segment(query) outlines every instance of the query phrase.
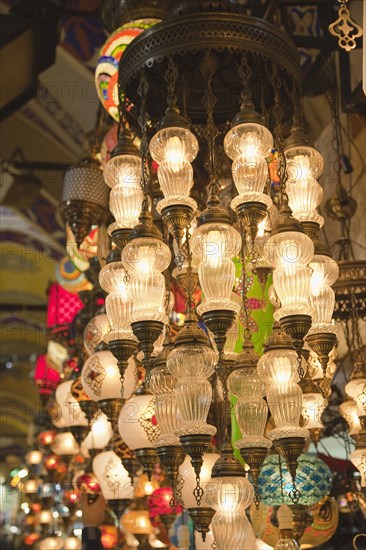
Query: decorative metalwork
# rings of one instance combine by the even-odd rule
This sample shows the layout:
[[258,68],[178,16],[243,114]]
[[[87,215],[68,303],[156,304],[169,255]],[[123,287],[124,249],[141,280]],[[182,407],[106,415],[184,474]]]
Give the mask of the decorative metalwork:
[[338,44],[340,47],[348,52],[356,47],[356,39],[362,36],[363,32],[362,27],[359,26],[351,17],[350,11],[346,4],[349,0],[338,0],[341,4],[339,8],[337,21],[329,25],[329,32],[334,36],[338,38]]
[[104,368],[101,364],[97,356],[92,356],[87,366],[84,378],[85,382],[95,394],[95,395],[100,396],[101,394],[101,390],[103,382],[106,376],[106,373]]
[[154,425],[155,413],[155,407],[154,409],[155,401],[155,396],[150,401],[144,412],[140,417],[138,421],[141,426],[144,430],[151,444],[156,440],[160,436],[160,432],[159,428],[156,422]]

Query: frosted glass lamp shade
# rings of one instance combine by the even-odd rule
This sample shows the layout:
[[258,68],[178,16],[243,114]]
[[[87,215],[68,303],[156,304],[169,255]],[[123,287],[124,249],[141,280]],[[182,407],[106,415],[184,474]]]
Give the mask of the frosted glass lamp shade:
[[241,244],[241,237],[237,230],[229,224],[219,223],[207,223],[197,228],[192,235],[191,240],[192,252],[204,263],[213,268],[218,268],[226,260],[235,257],[239,252]]
[[346,384],[345,389],[346,393],[356,402],[357,406],[357,410],[358,416],[366,416],[366,378],[360,378],[351,380]]
[[233,514],[248,507],[254,496],[254,491],[253,487],[247,478],[241,477],[227,476],[229,477],[223,477],[211,478],[206,487],[205,491],[207,504],[213,508],[218,512],[222,512],[226,514]]
[[357,469],[360,472],[361,476],[361,485],[362,487],[366,487],[366,448],[359,448],[352,451],[352,452],[349,457],[352,463]]
[[76,441],[72,433],[70,432],[62,432],[57,434],[56,435],[54,441],[51,447],[52,452],[56,454],[61,456],[66,455],[74,455],[78,454],[79,450],[79,446]]
[[361,426],[357,412],[357,403],[353,400],[347,400],[340,404],[339,409],[341,414],[346,421],[349,426],[349,435],[357,435],[361,430]]
[[41,463],[43,459],[43,453],[36,449],[28,452],[25,456],[25,461],[28,467],[29,466],[35,466],[41,464]]
[[113,230],[119,228],[128,228],[132,229],[138,222],[142,206],[143,193],[140,185],[132,185],[127,187],[122,184],[119,184],[111,189],[109,200],[109,208],[115,220],[111,228]]
[[154,443],[159,435],[159,431],[155,416],[155,397],[150,394],[133,394],[124,404],[120,413],[118,424],[118,429],[121,437],[128,447],[133,450],[141,448],[150,448],[154,447]]
[[88,353],[90,355],[94,353],[96,348],[104,339],[104,337],[110,329],[107,314],[100,314],[93,317],[88,323],[85,328],[84,333],[84,346]]
[[123,466],[120,458],[112,451],[105,451],[98,454],[93,460],[93,471],[99,482],[103,496],[106,500],[115,499],[132,499],[134,491],[132,484],[127,471]]
[[[110,351],[99,351],[90,356],[84,364],[81,373],[81,379],[83,387],[86,393],[92,401],[97,401],[115,398],[121,398],[121,387],[120,374],[118,368],[116,359]],[[125,372],[125,379],[123,387],[123,394],[124,398],[128,398],[135,387],[135,363],[131,359]]]
[[[182,465],[180,466],[179,471],[180,476],[184,479],[184,482],[181,493],[183,506],[187,509],[196,507],[197,505],[193,492],[196,486],[196,476],[192,466],[190,457],[186,456]],[[204,491],[204,494],[202,502],[202,506],[207,506],[205,494],[205,488],[208,482],[211,478],[212,469],[215,463],[221,456],[217,453],[205,453],[203,456],[203,463],[200,475],[200,484]]]
[[88,423],[78,402],[73,396],[71,392],[71,388],[73,384],[73,379],[60,383],[56,389],[55,396],[56,402],[60,408],[63,419],[64,418],[66,427],[77,426],[88,426]]
[[266,353],[260,358],[257,365],[259,377],[268,385],[282,386],[291,383],[295,383],[299,381],[297,357],[297,353],[293,350],[274,350]]
[[92,424],[91,429],[86,437],[81,444],[81,450],[98,449],[103,449],[108,443],[113,433],[111,425],[104,413],[99,413],[97,417]]
[[302,410],[303,426],[308,429],[312,429],[323,428],[323,424],[321,420],[321,417],[326,405],[327,401],[323,397],[321,393],[304,393],[302,399]]

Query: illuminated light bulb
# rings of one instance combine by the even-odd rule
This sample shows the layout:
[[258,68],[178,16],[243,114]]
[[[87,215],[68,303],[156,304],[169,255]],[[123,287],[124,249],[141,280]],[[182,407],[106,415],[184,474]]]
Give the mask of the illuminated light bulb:
[[129,155],[123,154],[112,157],[104,167],[104,178],[108,186],[112,189],[116,186],[121,185],[126,188],[133,188],[140,185],[142,174],[142,170],[141,159],[138,154],[136,155]]
[[73,379],[60,383],[56,389],[55,396],[56,402],[60,408],[62,416],[65,422],[65,427],[82,426],[88,426],[88,423],[78,401],[74,398],[71,392],[71,388],[73,384]]
[[41,510],[38,515],[38,520],[40,524],[45,525],[52,523],[53,519],[52,511],[47,509],[43,509],[45,510]]
[[358,449],[356,445],[356,449],[349,455],[349,458],[352,463],[357,469],[361,475],[361,487],[366,487],[366,447],[359,448]]
[[366,364],[361,355],[357,359],[354,366],[350,380],[345,386],[345,390],[346,394],[350,397],[356,402],[357,406],[357,412],[359,417],[363,417],[366,416]]
[[[84,364],[81,373],[81,381],[86,394],[94,401],[99,401],[116,398],[121,398],[121,384],[120,375],[116,359],[110,351],[99,351],[90,356]],[[130,396],[136,385],[136,366],[133,360],[129,360],[125,375],[123,387],[123,395],[126,400]]]
[[[185,480],[182,489],[181,494],[183,506],[187,509],[196,507],[197,505],[193,492],[196,486],[196,475],[189,456],[187,455],[183,463],[179,468],[179,474]],[[211,452],[203,454],[203,463],[200,474],[200,485],[204,492],[201,506],[208,506],[206,502],[206,494],[205,489],[207,484],[211,478],[211,474],[213,466],[220,457],[219,453]]]
[[357,412],[357,403],[353,400],[347,400],[340,404],[339,409],[342,416],[346,421],[349,426],[349,435],[351,436],[358,435],[361,430],[361,426],[359,418]]
[[53,537],[48,537],[40,541],[39,546],[39,550],[62,550],[64,547],[64,542],[62,538],[57,536],[51,536]]
[[79,446],[76,441],[72,433],[70,432],[62,432],[57,434],[56,435],[54,441],[51,447],[52,452],[56,454],[61,456],[65,455],[69,455],[73,456],[79,453]]
[[37,494],[38,490],[42,483],[41,479],[37,479],[29,478],[30,479],[25,479],[25,480],[18,484],[18,490],[28,495]]
[[85,348],[89,355],[95,352],[98,345],[103,341],[104,337],[110,329],[109,323],[107,315],[103,313],[95,316],[88,322],[84,330],[83,340]]
[[93,471],[99,482],[103,496],[106,500],[125,499],[133,499],[134,493],[133,485],[132,485],[127,471],[122,464],[120,458],[116,455],[114,451],[105,451],[98,454],[93,460]]

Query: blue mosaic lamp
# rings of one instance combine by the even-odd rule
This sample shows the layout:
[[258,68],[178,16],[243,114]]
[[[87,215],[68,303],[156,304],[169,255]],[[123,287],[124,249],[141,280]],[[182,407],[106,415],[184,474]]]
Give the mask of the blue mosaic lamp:
[[[308,454],[300,454],[296,476],[296,486],[301,494],[298,504],[301,505],[310,506],[317,502],[329,494],[332,481],[332,474],[330,469],[323,461],[316,457]],[[292,505],[293,503],[289,495],[293,487],[292,478],[286,466],[285,460],[276,454],[267,456],[263,464],[258,480],[258,490],[262,501],[266,504],[272,506],[280,506],[281,504]],[[282,477],[283,497],[281,487],[281,476]]]

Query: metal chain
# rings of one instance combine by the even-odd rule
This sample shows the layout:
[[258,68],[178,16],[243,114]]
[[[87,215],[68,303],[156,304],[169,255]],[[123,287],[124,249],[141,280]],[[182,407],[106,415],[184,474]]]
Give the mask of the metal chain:
[[246,99],[251,100],[251,92],[249,84],[250,79],[252,76],[253,72],[249,63],[248,64],[247,55],[243,53],[240,60],[237,64],[237,71],[241,81],[242,86],[242,90],[241,95],[242,101],[241,108],[244,108],[244,104]]
[[176,85],[178,76],[178,72],[177,67],[173,60],[172,56],[169,56],[168,62],[168,66],[164,76],[165,81],[167,85],[167,100],[168,108],[175,106],[177,102]]
[[213,57],[210,54],[210,50],[208,50],[201,66],[201,71],[206,83],[206,89],[202,99],[202,103],[206,110],[207,118],[207,123],[205,131],[205,137],[207,141],[209,149],[209,157],[205,167],[209,175],[209,194],[218,194],[219,190],[219,186],[216,175],[215,154],[215,142],[219,132],[214,120],[214,110],[217,100],[216,96],[213,92],[213,88],[212,84],[214,75],[216,70],[216,64]]
[[140,112],[138,120],[141,131],[141,144],[142,166],[142,187],[144,194],[145,200],[149,193],[149,172],[147,162],[148,149],[147,128],[147,122],[148,116],[146,106],[146,102],[147,94],[149,87],[145,71],[141,70],[140,81],[138,88],[138,94],[140,98],[140,102],[141,106]]

